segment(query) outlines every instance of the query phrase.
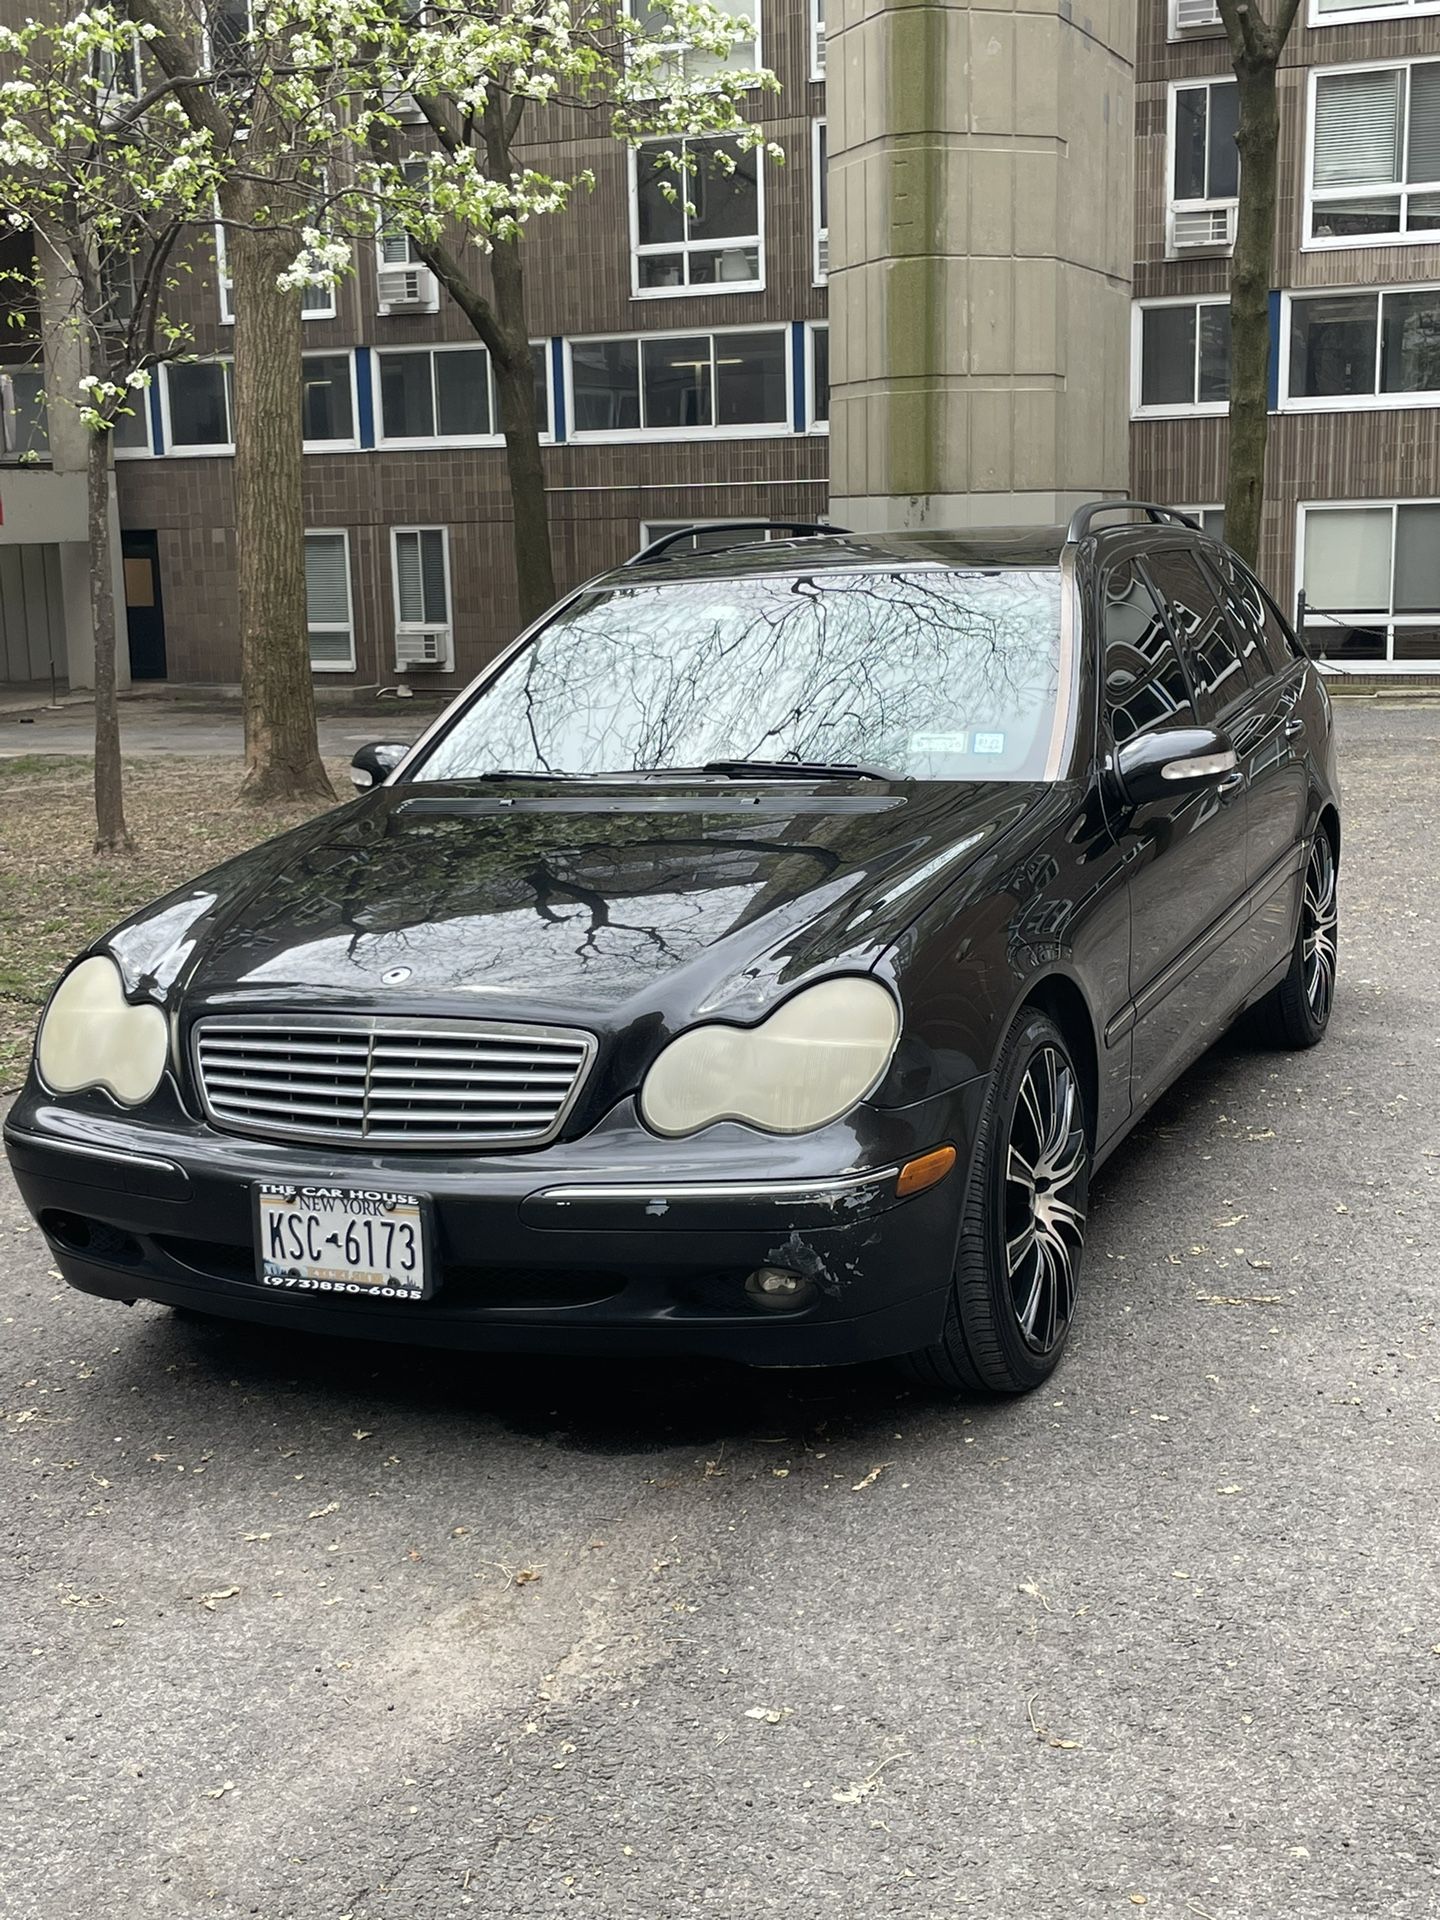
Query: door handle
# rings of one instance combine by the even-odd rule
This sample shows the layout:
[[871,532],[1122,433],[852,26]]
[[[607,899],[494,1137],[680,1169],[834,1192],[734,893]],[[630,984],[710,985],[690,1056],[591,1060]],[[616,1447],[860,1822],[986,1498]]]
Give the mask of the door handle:
[[1293,738],[1305,732],[1305,722],[1302,716],[1294,714],[1284,723],[1284,734],[1286,738]]
[[1242,786],[1244,779],[1243,769],[1236,768],[1221,779],[1217,784],[1217,792],[1223,796],[1233,793]]

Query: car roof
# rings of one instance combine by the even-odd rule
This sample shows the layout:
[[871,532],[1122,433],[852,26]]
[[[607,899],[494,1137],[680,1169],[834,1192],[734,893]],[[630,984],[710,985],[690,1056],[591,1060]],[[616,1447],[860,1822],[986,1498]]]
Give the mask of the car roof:
[[795,575],[800,572],[851,571],[902,566],[921,569],[1049,568],[1058,566],[1066,540],[1065,528],[987,528],[964,532],[837,533],[828,535],[753,541],[714,551],[686,551],[679,545],[651,559],[633,561],[591,580],[591,588],[671,584],[677,581]]

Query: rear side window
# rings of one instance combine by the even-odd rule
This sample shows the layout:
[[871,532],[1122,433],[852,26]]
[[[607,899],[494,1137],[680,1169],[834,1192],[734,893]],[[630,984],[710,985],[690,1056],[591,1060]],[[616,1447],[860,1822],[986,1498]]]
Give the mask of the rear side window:
[[1156,598],[1133,562],[1123,561],[1106,574],[1101,593],[1101,635],[1105,694],[1113,737],[1118,745],[1138,734],[1161,728],[1193,725],[1195,716],[1184,673]]
[[[1217,591],[1192,550],[1169,548],[1147,553],[1144,567],[1166,606],[1194,688],[1196,709],[1202,722],[1208,722],[1246,692],[1251,681],[1243,654],[1241,635],[1233,629],[1220,602]],[[1253,678],[1257,681],[1267,676],[1258,660]]]
[[1224,603],[1234,625],[1247,635],[1251,644],[1257,646],[1268,673],[1282,673],[1304,656],[1266,592],[1238,559],[1226,550],[1218,549],[1204,556],[1207,566],[1215,572],[1221,584]]

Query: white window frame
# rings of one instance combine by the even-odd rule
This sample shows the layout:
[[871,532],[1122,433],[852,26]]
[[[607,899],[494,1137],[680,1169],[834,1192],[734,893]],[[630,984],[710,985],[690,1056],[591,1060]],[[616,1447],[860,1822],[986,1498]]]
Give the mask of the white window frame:
[[1396,512],[1405,506],[1440,506],[1440,496],[1391,497],[1383,498],[1356,497],[1297,503],[1292,615],[1297,608],[1304,580],[1306,528],[1309,514],[1339,510],[1356,511],[1389,509],[1391,514],[1389,612],[1339,610],[1337,617],[1359,626],[1386,629],[1386,659],[1357,662],[1353,667],[1327,658],[1321,662],[1322,669],[1339,673],[1353,672],[1364,675],[1421,674],[1440,673],[1440,655],[1433,661],[1395,660],[1393,654],[1396,627],[1440,627],[1440,608],[1433,614],[1394,614]]
[[1179,0],[1167,0],[1167,41],[1173,44],[1181,43],[1214,35],[1224,35],[1226,30],[1216,7],[1213,18],[1200,24],[1182,26],[1179,19]]
[[1303,184],[1303,218],[1301,248],[1303,252],[1422,246],[1434,247],[1440,239],[1440,217],[1433,227],[1413,232],[1403,231],[1408,196],[1414,194],[1440,196],[1440,183],[1373,183],[1353,189],[1329,190],[1324,197],[1326,205],[1347,198],[1358,200],[1392,195],[1400,200],[1400,230],[1390,233],[1315,237],[1316,199],[1314,185],[1314,150],[1318,89],[1320,79],[1354,72],[1407,70],[1401,144],[1402,166],[1408,142],[1411,89],[1409,74],[1417,65],[1440,65],[1440,60],[1434,56],[1379,60],[1310,68],[1307,85]]
[[[1418,393],[1390,393],[1378,391],[1383,343],[1381,316],[1386,295],[1431,292],[1440,311],[1440,283],[1426,282],[1282,290],[1278,339],[1279,365],[1278,411],[1296,413],[1318,413],[1428,409],[1440,408],[1440,389]],[[1377,299],[1376,333],[1375,390],[1372,394],[1304,396],[1290,393],[1291,363],[1290,342],[1293,304],[1328,297],[1367,297]]]
[[[414,523],[390,527],[390,563],[395,633],[418,633],[442,630],[451,634],[453,645],[454,609],[450,551],[450,530],[448,526],[431,523]],[[403,619],[399,593],[398,536],[420,533],[439,532],[442,538],[442,558],[445,586],[445,618],[441,621]]]
[[[220,324],[228,326],[235,324],[232,297],[233,281],[226,268],[226,245],[224,223],[218,220],[214,224],[215,265]],[[336,283],[332,281],[328,286],[307,287],[303,291],[305,300],[315,295],[326,295],[325,306],[306,306],[302,298],[302,320],[332,320],[337,317]]]
[[824,16],[825,0],[809,0],[809,42],[810,52],[809,79],[822,82],[826,79],[826,28]]
[[825,177],[828,171],[828,152],[822,157],[822,149],[827,146],[827,118],[822,115],[812,121],[811,154],[811,181],[812,271],[814,285],[821,286],[827,285],[829,276],[828,253],[828,190],[825,223],[821,221],[822,185],[826,185]]
[[[318,537],[340,537],[343,543],[347,618],[347,628],[350,649],[348,661],[309,662],[311,673],[354,673],[357,669],[356,639],[354,613],[354,599],[349,528],[339,527],[306,527],[303,538]],[[308,617],[308,602],[307,598],[307,651],[309,631],[338,632],[343,630],[332,623],[311,622]]]
[[[1131,384],[1131,418],[1135,420],[1214,417],[1228,414],[1229,399],[1213,402],[1165,403],[1146,405],[1141,401],[1143,370],[1143,313],[1153,309],[1195,307],[1210,305],[1228,307],[1230,303],[1227,295],[1186,295],[1132,301],[1132,324],[1130,362]],[[1199,325],[1197,316],[1195,353],[1196,358],[1192,390],[1198,392]]]
[[817,332],[825,331],[828,342],[829,320],[818,322],[807,322],[804,331],[804,392],[807,432],[827,436],[831,428],[828,413],[822,421],[815,415],[814,339]]
[[[504,435],[499,423],[499,407],[493,361],[488,349],[477,339],[412,345],[396,344],[372,345],[370,353],[371,404],[376,449],[399,451],[466,448],[490,448],[504,446]],[[478,351],[485,355],[490,415],[494,429],[487,435],[385,436],[381,379],[381,357],[404,354],[429,355],[460,351]],[[538,436],[540,445],[554,445],[554,412],[553,369],[548,338],[529,343],[544,353],[546,403]],[[436,399],[432,367],[432,404]]]
[[[741,0],[741,4],[732,16],[738,22],[749,19],[753,27],[752,45],[753,55],[748,67],[759,70],[763,65],[762,37],[763,33],[761,0]],[[678,41],[657,40],[645,43],[658,52],[679,54],[682,50],[682,43]],[[628,18],[635,18],[635,10],[631,0],[624,0],[623,11]],[[676,69],[677,75],[684,79],[683,62],[677,62]],[[723,0],[714,0],[727,12],[732,11]],[[746,43],[742,41],[735,43],[738,47]],[[744,66],[737,71],[747,71]]]
[[[1238,209],[1238,196],[1177,200],[1174,194],[1175,174],[1177,105],[1179,91],[1238,84],[1233,75],[1220,74],[1200,74],[1169,82],[1167,90],[1167,115],[1165,160],[1166,258],[1223,257],[1233,251],[1233,238],[1227,245],[1217,242],[1211,247],[1176,248],[1175,225],[1177,214]],[[1209,139],[1209,106],[1207,101],[1207,148]]]
[[[387,224],[383,210],[377,210],[375,228],[375,262],[377,272],[387,267],[413,266],[428,269],[415,251],[416,242],[408,230]],[[387,232],[403,235],[406,247],[406,256],[404,260],[390,261],[385,258],[385,237]],[[412,152],[399,161],[401,171],[408,176],[411,170],[422,173],[426,166],[425,157]]]
[[128,405],[141,420],[144,430],[144,446],[123,447],[111,434],[113,457],[116,461],[155,458],[151,394],[154,386],[162,381],[161,370],[157,367],[150,369],[151,385],[141,389],[132,389]]
[[347,361],[350,392],[352,433],[347,438],[332,440],[303,440],[304,452],[327,453],[359,451],[359,395],[354,350],[316,348],[302,352],[302,382],[304,361],[322,358],[343,358]]
[[1440,0],[1401,0],[1400,4],[1384,6],[1364,4],[1338,11],[1321,11],[1317,0],[1309,0],[1306,23],[1313,29],[1362,23],[1409,19],[1440,13]]
[[[724,297],[763,291],[766,283],[765,206],[765,149],[755,148],[757,207],[754,240],[757,259],[757,278],[708,284],[644,288],[640,285],[641,257],[680,253],[688,262],[692,249],[699,254],[719,252],[744,245],[748,236],[738,236],[716,244],[691,243],[687,238],[671,244],[653,243],[642,251],[639,239],[638,183],[641,149],[633,146],[628,149],[628,179],[631,297],[635,300]],[[664,137],[644,142],[641,146],[670,151],[718,143],[733,136],[706,135],[667,141]]]
[[[600,332],[564,338],[564,374],[568,441],[584,444],[621,444],[731,440],[784,437],[795,432],[792,355],[790,351],[789,322],[769,322],[750,326],[667,328],[650,332]],[[574,390],[572,348],[594,342],[629,341],[656,343],[664,340],[705,336],[712,341],[712,379],[714,362],[714,343],[736,334],[774,333],[782,337],[785,348],[786,382],[786,416],[784,422],[743,424],[739,426],[694,426],[592,430],[578,429]],[[643,368],[637,372],[643,408]]]
[[1224,502],[1210,502],[1200,505],[1182,505],[1175,510],[1189,516],[1201,524],[1202,531],[1207,532],[1207,536],[1213,538],[1221,537],[1209,533],[1203,524],[1203,516],[1209,513],[1224,513]]
[[164,365],[161,397],[163,430],[166,457],[190,458],[234,456],[233,355],[196,356],[181,365],[218,364],[226,369],[225,387],[227,416],[232,438],[222,443],[176,445],[172,421],[170,386],[173,362]]

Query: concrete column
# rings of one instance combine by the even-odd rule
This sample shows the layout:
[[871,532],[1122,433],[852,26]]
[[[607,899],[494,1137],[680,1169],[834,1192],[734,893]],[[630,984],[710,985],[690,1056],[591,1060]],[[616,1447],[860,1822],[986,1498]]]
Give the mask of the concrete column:
[[831,399],[831,516],[857,529],[1055,524],[1083,500],[1127,489],[1129,315],[1132,219],[1134,0],[830,0],[827,40]]

